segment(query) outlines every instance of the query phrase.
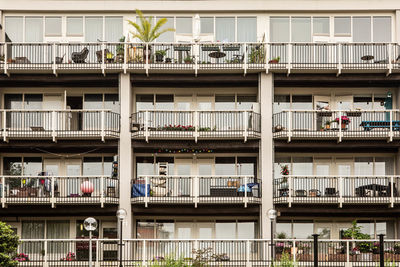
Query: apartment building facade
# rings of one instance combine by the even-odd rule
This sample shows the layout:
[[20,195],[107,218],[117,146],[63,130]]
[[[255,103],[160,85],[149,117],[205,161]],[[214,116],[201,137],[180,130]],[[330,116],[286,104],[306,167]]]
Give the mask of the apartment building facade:
[[[400,7],[396,1],[375,2],[358,0],[342,2],[332,1],[1,1],[0,87],[1,127],[1,200],[0,219],[9,223],[23,239],[87,237],[82,221],[89,216],[99,219],[99,227],[95,235],[100,238],[116,238],[118,226],[115,214],[119,207],[129,212],[123,227],[123,238],[174,239],[268,238],[271,234],[267,211],[274,207],[278,212],[276,232],[288,238],[307,238],[316,232],[325,238],[338,238],[355,218],[372,238],[383,232],[389,238],[399,238],[399,155]],[[166,26],[176,30],[162,35],[152,43],[143,44],[133,38],[128,20],[136,20],[135,8],[156,19],[167,18]]]

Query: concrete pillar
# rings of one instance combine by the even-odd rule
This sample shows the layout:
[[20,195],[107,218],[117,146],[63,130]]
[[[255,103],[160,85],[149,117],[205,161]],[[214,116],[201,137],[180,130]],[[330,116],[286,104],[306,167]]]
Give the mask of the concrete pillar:
[[262,180],[262,201],[260,219],[260,226],[261,238],[270,239],[270,222],[267,216],[267,211],[273,207],[273,171],[274,153],[272,133],[273,106],[274,82],[273,74],[260,73],[259,78],[259,88],[258,92],[260,105],[261,117],[261,141],[259,147],[259,160],[260,176]]
[[124,208],[127,212],[127,217],[124,222],[123,227],[123,238],[132,238],[132,221],[131,196],[131,190],[130,186],[133,175],[132,168],[132,143],[130,129],[130,119],[132,103],[132,92],[130,78],[130,74],[119,74],[119,88],[121,115],[121,122],[119,146],[119,169],[120,189],[119,208]]
[[400,43],[400,10],[396,10],[395,15],[395,36],[393,41],[396,43]]

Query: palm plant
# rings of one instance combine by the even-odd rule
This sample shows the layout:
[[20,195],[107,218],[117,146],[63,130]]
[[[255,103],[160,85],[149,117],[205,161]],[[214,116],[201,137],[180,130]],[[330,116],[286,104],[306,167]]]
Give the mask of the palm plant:
[[136,10],[136,14],[137,14],[140,21],[140,25],[128,19],[128,23],[136,29],[136,32],[131,32],[133,38],[137,38],[143,42],[145,43],[149,43],[153,41],[157,38],[162,34],[169,31],[174,31],[176,30],[172,28],[162,29],[160,28],[167,22],[167,18],[162,18],[157,21],[153,27],[153,19],[155,18],[151,17],[145,18],[143,14],[140,10]]

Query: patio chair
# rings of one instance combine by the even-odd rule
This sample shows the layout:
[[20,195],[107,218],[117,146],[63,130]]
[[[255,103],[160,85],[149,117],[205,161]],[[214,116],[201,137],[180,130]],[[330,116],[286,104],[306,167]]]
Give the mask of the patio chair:
[[85,61],[89,53],[89,49],[86,47],[84,48],[83,48],[81,52],[74,52],[71,54],[71,58],[74,63],[86,63]]
[[97,62],[100,63],[104,62],[103,61],[103,59],[105,63],[106,61],[108,52],[109,53],[111,52],[107,49],[104,49],[104,58],[102,58],[102,50],[100,50],[96,51]]

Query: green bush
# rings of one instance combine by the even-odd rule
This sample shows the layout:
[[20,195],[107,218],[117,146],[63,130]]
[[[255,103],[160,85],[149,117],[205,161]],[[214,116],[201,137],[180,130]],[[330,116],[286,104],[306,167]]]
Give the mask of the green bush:
[[19,238],[18,237],[12,230],[10,226],[3,222],[0,222],[0,266],[5,267],[13,267],[18,265],[18,262],[14,260],[13,259],[17,250],[19,242]]

